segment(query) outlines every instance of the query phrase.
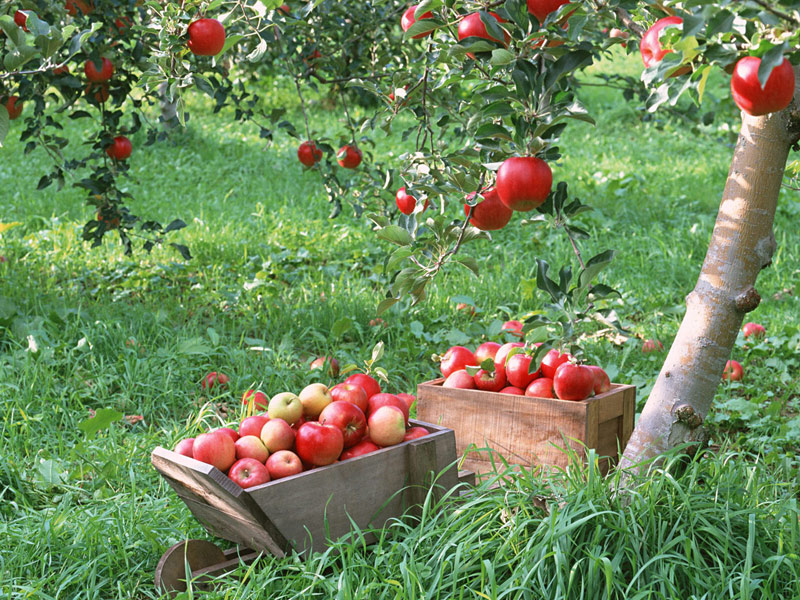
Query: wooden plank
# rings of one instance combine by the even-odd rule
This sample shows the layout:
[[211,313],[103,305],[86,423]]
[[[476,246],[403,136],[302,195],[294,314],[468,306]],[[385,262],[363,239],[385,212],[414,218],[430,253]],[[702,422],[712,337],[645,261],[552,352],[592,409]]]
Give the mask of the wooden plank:
[[619,420],[610,420],[602,423],[598,427],[598,444],[595,446],[598,456],[607,456],[615,459],[618,455],[618,438]]
[[[219,470],[210,465],[159,447],[151,453],[151,462],[184,501],[197,503],[194,508],[190,508],[204,526],[215,535],[224,530],[225,522],[236,525],[236,531],[220,537],[241,543],[255,549],[267,551],[277,556],[282,556],[289,543],[279,530],[267,517],[255,502],[242,489]],[[214,520],[207,523],[199,516],[198,512],[208,516],[214,515]],[[208,506],[214,512],[204,512],[198,506]]]
[[609,391],[581,402],[524,397],[474,390],[442,388],[443,378],[418,385],[417,414],[421,419],[449,427],[456,431],[456,451],[459,456],[466,456],[460,466],[482,474],[492,470],[492,458],[496,467],[503,466],[502,457],[509,463],[529,466],[546,465],[565,467],[570,460],[564,451],[565,445],[581,452],[582,444],[595,449],[600,442],[599,425],[607,421],[615,423],[622,417],[632,420],[632,414],[622,414],[631,407],[626,400],[636,394],[633,386],[613,384]]

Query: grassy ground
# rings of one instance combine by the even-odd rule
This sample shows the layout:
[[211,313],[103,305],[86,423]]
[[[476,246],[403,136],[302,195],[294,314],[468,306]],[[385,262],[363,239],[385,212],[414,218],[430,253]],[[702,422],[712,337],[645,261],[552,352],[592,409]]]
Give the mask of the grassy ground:
[[[527,292],[537,256],[559,265],[572,258],[561,233],[515,224],[466,250],[481,264],[481,279],[452,268],[420,307],[390,310],[386,328],[369,326],[385,284],[382,265],[386,250],[361,220],[345,214],[333,222],[318,179],[297,165],[294,142],[281,137],[266,151],[256,132],[203,112],[207,104],[196,101],[190,126],[169,142],[133,152],[131,185],[140,213],[166,222],[180,216],[190,225],[172,240],[187,244],[195,257],[188,264],[167,248],[127,259],[110,236],[102,248],[92,250],[79,241],[80,228],[91,214],[78,190],[36,192],[36,183],[48,164],[43,152],[23,157],[12,132],[0,158],[4,222],[22,223],[0,237],[0,248],[10,261],[0,264],[0,442],[5,460],[0,462],[0,592],[14,598],[153,598],[152,574],[160,554],[176,540],[208,536],[149,464],[149,452],[222,421],[206,404],[209,400],[235,408],[242,391],[257,384],[269,393],[298,389],[315,378],[306,371],[311,356],[333,352],[344,363],[362,363],[378,340],[385,342],[390,391],[409,391],[438,372],[429,355],[457,342],[473,346],[486,339],[493,323],[540,307],[542,298]],[[652,477],[628,505],[613,495],[615,481],[577,470],[560,482],[518,477],[503,493],[484,488],[454,514],[430,509],[421,525],[395,523],[377,548],[362,548],[357,539],[341,541],[345,569],[332,552],[303,561],[262,559],[240,582],[225,579],[218,597],[409,598],[800,598],[797,458],[794,453],[800,439],[797,369],[800,333],[795,285],[800,246],[794,233],[800,221],[797,201],[787,195],[780,204],[775,228],[780,250],[757,286],[764,300],[752,318],[767,327],[768,340],[747,350],[740,339],[733,355],[746,366],[745,382],[719,388],[712,433],[724,449]],[[602,277],[622,292],[619,314],[635,336],[619,347],[598,339],[584,349],[619,382],[637,384],[640,407],[658,372],[661,356],[641,355],[639,336],[657,337],[669,346],[700,268],[732,152],[713,135],[696,135],[678,123],[642,120],[614,91],[586,87],[584,94],[599,125],[571,125],[562,143],[564,158],[553,170],[581,198],[598,209],[581,220],[592,234],[583,251],[618,250],[618,258]],[[120,421],[92,437],[78,428],[94,409],[111,408],[144,420]],[[230,390],[202,398],[198,382],[209,369],[230,374]],[[469,295],[480,310],[474,321],[455,309],[454,296]],[[316,111],[317,127],[338,128],[333,114]],[[548,515],[534,507],[533,496],[552,498]],[[378,136],[378,152],[397,151],[395,142]],[[80,141],[84,124],[67,123],[68,136]],[[280,87],[270,97],[273,102],[291,102]]]

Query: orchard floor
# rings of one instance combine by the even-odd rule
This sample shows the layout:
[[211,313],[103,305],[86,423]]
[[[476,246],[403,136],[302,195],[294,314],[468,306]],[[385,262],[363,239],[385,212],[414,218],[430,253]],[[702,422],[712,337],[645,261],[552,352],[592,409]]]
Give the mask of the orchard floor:
[[[511,226],[465,249],[481,266],[480,280],[462,268],[449,268],[418,307],[400,303],[383,316],[387,326],[369,326],[388,281],[382,265],[388,246],[347,210],[333,221],[319,179],[296,163],[296,141],[279,135],[268,149],[254,129],[233,123],[230,114],[213,115],[203,99],[192,100],[190,125],[167,142],[146,147],[136,135],[129,187],[138,213],[165,222],[181,217],[189,226],[169,239],[189,246],[194,258],[186,263],[168,246],[127,258],[111,234],[97,250],[80,241],[81,227],[92,215],[78,189],[35,191],[40,176],[51,168],[43,150],[24,156],[14,128],[0,154],[2,223],[19,223],[0,235],[0,286],[0,448],[0,596],[12,598],[157,598],[151,579],[160,554],[179,539],[209,537],[149,464],[150,451],[222,422],[207,403],[227,404],[235,421],[242,391],[257,385],[269,394],[299,389],[319,377],[307,371],[315,355],[335,354],[342,364],[362,365],[377,342],[384,342],[388,391],[409,392],[438,373],[431,356],[455,344],[473,346],[498,336],[500,322],[540,309],[544,300],[535,291],[535,257],[558,266],[574,259],[562,233],[538,224]],[[378,546],[363,547],[356,536],[309,560],[264,558],[224,580],[208,598],[420,598],[643,599],[800,598],[800,486],[798,482],[800,305],[795,294],[800,256],[800,203],[786,190],[775,219],[778,253],[757,284],[764,302],[750,317],[766,326],[767,339],[746,349],[741,335],[733,355],[746,368],[743,382],[720,386],[709,422],[717,450],[687,462],[671,458],[668,468],[649,477],[632,497],[613,494],[617,479],[578,468],[548,483],[529,476],[514,477],[502,490],[482,488],[455,512],[429,507],[422,524],[398,522],[385,530]],[[583,351],[618,382],[636,385],[640,409],[656,377],[663,355],[641,353],[641,338],[658,338],[668,347],[684,311],[683,301],[699,272],[730,161],[729,133],[723,124],[693,130],[679,119],[647,118],[615,90],[586,86],[581,93],[599,123],[570,125],[560,145],[564,158],[554,166],[555,177],[596,210],[580,218],[592,237],[581,245],[586,256],[611,248],[619,254],[601,279],[622,293],[617,310],[631,337],[616,345],[603,338],[586,339]],[[111,407],[127,416],[92,436],[79,429],[93,411]],[[229,389],[204,397],[197,382],[211,369],[231,375]],[[376,157],[403,152],[400,141],[375,133]],[[265,95],[270,103],[294,105],[287,86],[279,83]],[[316,109],[317,128],[339,129],[338,116]],[[478,312],[473,319],[455,307],[458,301],[474,302]],[[80,142],[83,124],[65,123],[67,136]],[[618,58],[611,68],[634,74],[639,66]],[[547,514],[532,503],[535,496],[548,498]]]

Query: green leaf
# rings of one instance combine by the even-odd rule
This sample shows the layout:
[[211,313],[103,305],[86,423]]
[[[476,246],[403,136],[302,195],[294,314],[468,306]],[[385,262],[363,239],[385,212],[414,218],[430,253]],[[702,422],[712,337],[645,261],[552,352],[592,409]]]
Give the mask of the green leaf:
[[220,336],[213,328],[209,327],[206,332],[211,342],[214,346],[218,346],[220,341]]
[[225,53],[231,47],[239,42],[245,36],[241,35],[233,35],[225,39],[225,43],[222,49],[218,55],[218,57]]
[[371,355],[371,359],[372,363],[374,363],[380,360],[384,354],[384,343],[380,340],[373,348]]
[[390,225],[377,231],[377,237],[401,246],[406,246],[413,243],[413,239],[409,233],[404,229],[396,225]]
[[334,322],[334,323],[331,329],[331,332],[334,337],[340,337],[352,329],[354,325],[354,321],[348,317],[344,317]]
[[560,57],[552,66],[548,68],[545,83],[545,88],[551,88],[559,79],[567,74],[580,68],[591,64],[593,59],[591,52],[586,50],[578,50],[568,53]]
[[399,302],[399,298],[389,297],[391,298],[386,298],[380,302],[377,308],[376,312],[378,316],[382,315],[385,311],[398,302]]
[[788,47],[785,42],[782,44],[774,47],[769,50],[762,56],[758,71],[758,79],[760,84],[763,89],[773,69],[783,63],[783,55],[785,51],[788,51]]
[[458,256],[455,260],[467,268],[472,271],[475,276],[479,276],[479,266],[477,261],[475,258],[468,256]]
[[414,23],[404,34],[403,39],[410,40],[417,35],[422,35],[436,30],[444,25],[442,22],[436,19],[428,18],[424,19],[417,19]]
[[563,295],[560,290],[557,284],[547,276],[550,266],[547,262],[542,259],[537,259],[537,287],[541,290],[549,294],[554,302],[558,302]]
[[586,262],[586,266],[579,275],[579,287],[587,287],[596,276],[612,262],[616,251],[611,250],[607,250],[597,255],[596,255]]
[[48,459],[41,459],[37,467],[37,472],[41,481],[51,486],[62,485],[64,482],[61,472],[63,471],[63,466],[59,461]]
[[492,50],[492,55],[490,63],[497,66],[509,64],[515,60],[516,56],[511,52],[503,48]]
[[3,109],[0,113],[0,148],[3,148],[3,143],[8,133],[10,126],[10,121],[8,111]]
[[122,420],[123,414],[115,409],[107,408],[102,408],[97,410],[94,416],[78,424],[78,428],[85,433],[87,437],[92,437],[100,431],[108,428],[114,422]]
[[508,130],[500,125],[493,123],[485,123],[479,127],[475,133],[475,137],[478,139],[494,138],[501,139],[508,141],[512,141],[512,137]]
[[180,354],[191,355],[208,355],[212,350],[212,348],[206,344],[202,337],[194,337],[183,341],[179,343],[176,352]]

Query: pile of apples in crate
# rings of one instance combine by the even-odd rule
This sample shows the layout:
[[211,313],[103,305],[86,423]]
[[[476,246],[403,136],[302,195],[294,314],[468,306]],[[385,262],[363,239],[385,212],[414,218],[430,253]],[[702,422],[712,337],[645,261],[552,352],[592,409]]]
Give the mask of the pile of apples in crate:
[[[427,435],[429,431],[422,427],[408,427],[409,411],[415,400],[414,395],[382,393],[379,383],[368,374],[356,373],[331,388],[321,383],[312,383],[297,394],[290,392],[278,393],[270,399],[261,391],[249,390],[243,395],[242,404],[252,403],[255,410],[262,412],[243,418],[236,432],[233,428],[220,428],[182,441],[175,447],[175,452],[215,466],[241,487],[247,488],[300,473],[306,470],[346,460]],[[209,382],[219,383],[221,374],[211,373],[204,381],[204,387],[210,387]]]
[[580,401],[609,390],[611,385],[608,375],[599,366],[575,364],[572,355],[553,349],[546,353],[537,369],[531,373],[532,355],[525,351],[524,342],[510,342],[503,345],[495,342],[487,342],[480,345],[474,352],[463,346],[453,346],[442,357],[440,367],[445,380],[442,386],[452,388],[471,389],[542,398],[556,398],[564,400]]

